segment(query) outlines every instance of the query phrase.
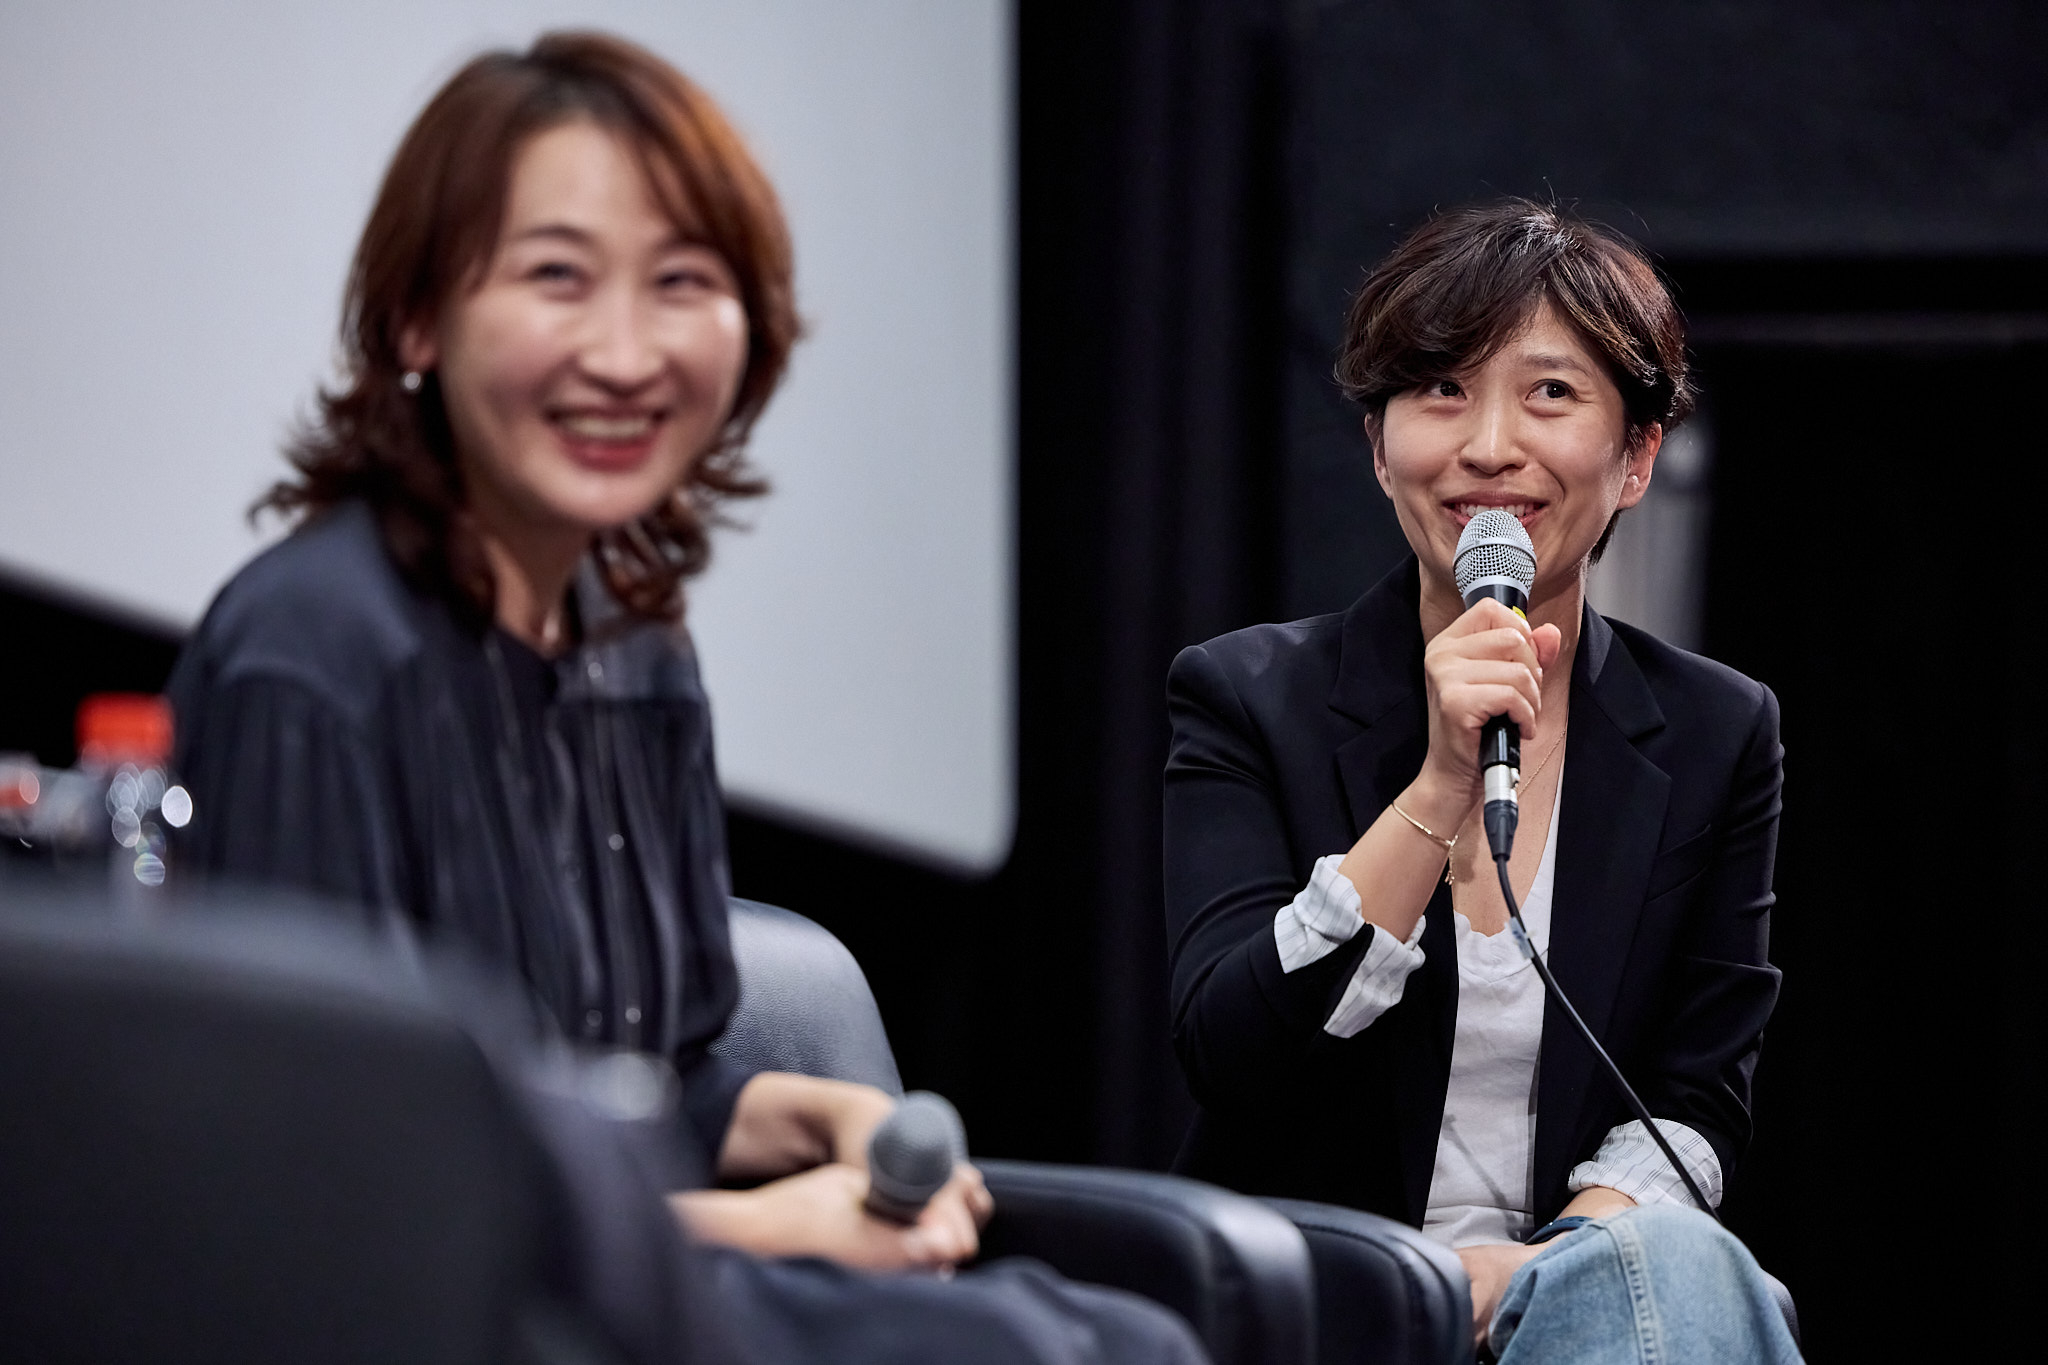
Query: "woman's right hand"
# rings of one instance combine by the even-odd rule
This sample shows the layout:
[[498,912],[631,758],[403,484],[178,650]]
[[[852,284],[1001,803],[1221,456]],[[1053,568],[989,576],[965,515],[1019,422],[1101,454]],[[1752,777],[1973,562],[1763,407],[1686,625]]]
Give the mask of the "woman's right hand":
[[1542,707],[1543,671],[1556,661],[1562,646],[1561,632],[1551,624],[1532,629],[1524,618],[1496,600],[1486,599],[1471,607],[1425,647],[1424,669],[1429,715],[1428,752],[1417,780],[1417,801],[1444,823],[1432,827],[1458,829],[1483,794],[1478,759],[1481,729],[1489,719],[1503,714],[1520,726],[1525,735],[1533,733]]
[[870,1181],[865,1169],[842,1163],[830,1163],[747,1190],[697,1190],[670,1194],[671,1206],[692,1234],[705,1241],[733,1247],[761,1256],[821,1256],[854,1268],[875,1271],[949,1268],[976,1255],[979,1231],[992,1213],[993,1203],[978,1169],[963,1162],[909,1226],[876,1216],[865,1207]]
[[1458,1249],[1456,1253],[1468,1276],[1473,1314],[1472,1324],[1474,1345],[1486,1343],[1490,1325],[1511,1280],[1520,1267],[1550,1247],[1548,1243],[1534,1246],[1482,1244]]

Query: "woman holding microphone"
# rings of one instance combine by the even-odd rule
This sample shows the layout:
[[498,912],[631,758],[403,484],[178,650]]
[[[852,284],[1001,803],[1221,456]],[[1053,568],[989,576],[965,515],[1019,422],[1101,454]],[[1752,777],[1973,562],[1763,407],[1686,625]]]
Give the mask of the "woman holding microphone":
[[516,968],[570,1038],[665,1055],[677,1069],[707,1170],[771,1182],[745,1194],[706,1192],[683,1197],[701,1235],[758,1251],[823,1254],[884,1269],[969,1256],[986,1199],[970,1171],[909,1231],[858,1216],[863,1143],[891,1102],[868,1087],[736,1070],[708,1053],[737,995],[727,940],[723,821],[705,699],[681,616],[683,581],[708,559],[708,529],[724,499],[763,491],[743,459],[747,435],[775,389],[796,334],[790,246],[773,190],[712,102],[652,54],[602,35],[553,35],[525,55],[485,55],[458,72],[415,120],[388,169],[350,273],[343,331],[348,373],[291,451],[298,471],[267,503],[300,521],[297,532],[239,573],[210,608],[173,681],[182,769],[199,800],[188,855],[216,876],[292,884],[394,911]]
[[[894,1102],[870,1086],[740,1069],[710,1054],[738,995],[728,936],[725,825],[706,700],[683,619],[683,582],[704,567],[722,503],[764,491],[744,455],[798,333],[789,238],[772,187],[709,97],[655,55],[607,35],[563,33],[467,63],[431,100],[401,141],[372,209],[348,280],[342,332],[345,374],[291,450],[297,474],[267,499],[298,525],[229,583],[207,613],[172,678],[181,768],[198,809],[180,854],[216,878],[301,888],[372,908],[514,971],[568,1039],[660,1057],[675,1070],[688,1129],[666,1181],[676,1213],[700,1239],[787,1262],[715,1256],[716,1291],[748,1359],[1048,1358],[1040,1343],[1079,1331],[1087,1359],[1189,1359],[1197,1348],[1165,1310],[1017,1265],[959,1278],[850,1276],[839,1270],[945,1270],[972,1257],[991,1204],[977,1172],[963,1164],[908,1228],[864,1209],[866,1140]],[[708,1175],[754,1188],[697,1189]]]
[[[1183,651],[1170,673],[1165,866],[1176,1046],[1200,1108],[1180,1168],[1243,1190],[1344,1203],[1404,1220],[1457,1249],[1472,1281],[1476,1339],[1510,1359],[1632,1360],[1650,1335],[1703,1359],[1797,1356],[1749,1253],[1700,1211],[1517,948],[1481,825],[1480,729],[1502,715],[1521,729],[1520,829],[1508,871],[1535,946],[1641,1095],[1707,1200],[1716,1205],[1749,1137],[1749,1078],[1778,984],[1765,955],[1781,774],[1775,700],[1762,685],[1589,610],[1584,578],[1620,515],[1647,492],[1661,441],[1690,411],[1681,317],[1640,250],[1612,233],[1531,202],[1513,201],[1441,215],[1416,231],[1372,273],[1350,311],[1337,377],[1362,408],[1375,470],[1413,555],[1343,614],[1241,631]],[[1465,608],[1452,574],[1462,528],[1488,508],[1515,515],[1533,542],[1538,567],[1526,619],[1493,600]]]

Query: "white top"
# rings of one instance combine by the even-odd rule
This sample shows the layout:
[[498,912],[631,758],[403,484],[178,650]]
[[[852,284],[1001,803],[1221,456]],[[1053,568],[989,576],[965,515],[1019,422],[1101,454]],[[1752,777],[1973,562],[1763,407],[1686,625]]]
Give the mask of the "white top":
[[[1545,1002],[1543,984],[1509,928],[1490,936],[1478,933],[1464,914],[1454,912],[1459,990],[1451,1069],[1423,1232],[1451,1246],[1519,1242],[1533,1230],[1533,1151],[1536,1111],[1536,1077]],[[1558,821],[1554,809],[1539,866],[1520,910],[1532,945],[1539,953],[1548,949]]]
[[[1545,1003],[1540,979],[1514,940],[1511,928],[1490,936],[1477,934],[1463,914],[1455,914],[1459,993],[1453,1058],[1423,1231],[1450,1246],[1519,1241],[1533,1230],[1533,1143],[1536,1115],[1536,1073]],[[1342,853],[1319,858],[1307,886],[1275,916],[1275,937],[1283,971],[1291,973],[1319,960],[1356,935],[1364,923],[1357,889],[1339,871]],[[1611,1128],[1593,1159],[1573,1167],[1567,1182],[1573,1192],[1597,1185],[1616,1189],[1642,1203],[1692,1201],[1639,1120]],[[1335,1037],[1354,1037],[1401,998],[1408,975],[1425,961],[1423,917],[1404,943],[1377,932],[1323,1029]],[[1536,951],[1548,952],[1563,785],[1560,767],[1558,792],[1536,877],[1521,909]],[[1720,1205],[1722,1170],[1710,1144],[1687,1125],[1660,1118],[1659,1127],[1711,1204]]]

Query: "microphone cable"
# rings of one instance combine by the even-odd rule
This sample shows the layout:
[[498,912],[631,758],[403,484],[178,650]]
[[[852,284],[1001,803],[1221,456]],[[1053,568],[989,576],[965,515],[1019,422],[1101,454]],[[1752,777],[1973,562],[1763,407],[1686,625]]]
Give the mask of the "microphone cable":
[[1564,993],[1529,936],[1510,882],[1507,851],[1493,852],[1500,885],[1519,948],[1534,967],[1548,995],[1562,1009],[1620,1091],[1635,1118],[1642,1123],[1680,1179],[1696,1206],[1720,1223],[1720,1217],[1703,1193],[1619,1068]]

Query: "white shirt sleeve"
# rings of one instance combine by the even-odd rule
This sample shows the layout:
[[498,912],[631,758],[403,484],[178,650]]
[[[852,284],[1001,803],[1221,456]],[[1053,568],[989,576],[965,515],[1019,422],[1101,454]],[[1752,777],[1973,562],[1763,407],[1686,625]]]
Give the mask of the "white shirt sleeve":
[[[1344,855],[1326,855],[1316,861],[1308,885],[1276,915],[1274,933],[1283,972],[1291,973],[1322,959],[1365,928],[1359,895],[1352,883],[1338,871]],[[1401,998],[1407,977],[1425,960],[1419,944],[1426,923],[1420,918],[1404,943],[1384,932],[1376,933],[1323,1030],[1341,1039],[1355,1036]]]
[[[1594,1185],[1613,1188],[1643,1204],[1671,1202],[1692,1207],[1692,1198],[1641,1120],[1632,1120],[1611,1129],[1593,1158],[1574,1167],[1568,1176],[1568,1188],[1575,1193]],[[1723,1197],[1723,1171],[1711,1144],[1694,1129],[1672,1120],[1658,1119],[1658,1127],[1711,1205],[1718,1209]]]

